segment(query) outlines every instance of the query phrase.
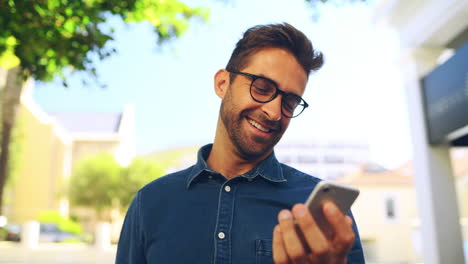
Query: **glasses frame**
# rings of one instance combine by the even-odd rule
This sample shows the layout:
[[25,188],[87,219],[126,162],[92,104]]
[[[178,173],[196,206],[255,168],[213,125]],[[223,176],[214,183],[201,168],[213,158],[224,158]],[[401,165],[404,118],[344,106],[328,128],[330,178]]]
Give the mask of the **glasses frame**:
[[[296,94],[286,92],[278,88],[278,86],[276,82],[266,77],[261,76],[249,73],[233,70],[226,70],[231,73],[243,75],[251,78],[252,80],[249,89],[251,97],[253,100],[259,103],[267,103],[273,101],[280,93],[282,96],[281,109],[282,115],[288,118],[294,118],[300,115],[309,105],[302,97]],[[252,86],[256,79],[263,79],[267,81],[272,83],[276,89],[275,92],[269,100],[263,101],[256,99],[252,94]],[[303,104],[303,108],[298,114],[291,116],[290,116],[284,113],[283,108],[284,101],[283,101],[286,96],[292,96],[296,97],[300,99],[298,106]]]

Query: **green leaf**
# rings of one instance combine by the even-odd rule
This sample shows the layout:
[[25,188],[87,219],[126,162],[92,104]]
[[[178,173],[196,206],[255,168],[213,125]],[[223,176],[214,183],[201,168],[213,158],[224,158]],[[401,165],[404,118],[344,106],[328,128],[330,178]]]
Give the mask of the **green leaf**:
[[[65,14],[69,17],[71,17],[73,14],[73,9],[69,7],[68,6],[65,10]],[[68,1],[66,1],[62,0],[62,4],[66,5],[68,3],[63,3]]]
[[47,72],[52,75],[53,74],[57,71],[57,66],[54,60],[49,60],[49,62],[46,67],[47,68]]
[[23,1],[7,0],[7,8],[0,9],[0,52],[2,65],[10,67],[19,63],[27,75],[42,81],[51,80],[65,68],[69,67],[92,74],[91,69],[95,68],[95,61],[89,59],[88,52],[94,51],[99,59],[104,59],[115,53],[105,45],[112,39],[112,33],[107,33],[101,29],[112,27],[108,23],[109,14],[119,15],[125,22],[134,22],[149,21],[154,27],[155,32],[159,37],[158,42],[179,36],[187,30],[189,25],[188,20],[192,17],[206,19],[208,12],[206,8],[190,7],[179,0],[87,0],[77,1],[63,0]]
[[1,68],[10,69],[15,67],[19,65],[20,64],[20,60],[12,51],[8,50],[9,51],[6,51],[0,55],[0,66]]
[[46,12],[39,4],[34,4],[34,10],[41,16],[45,16]]
[[18,43],[17,39],[15,37],[11,36],[10,36],[6,38],[5,43],[7,47],[12,47],[17,45]]
[[53,10],[57,8],[58,6],[59,8],[60,2],[59,0],[47,0],[47,5],[48,9],[52,11]]
[[64,25],[64,29],[68,32],[70,33],[74,33],[75,32],[75,28],[76,24],[75,22],[69,19],[69,20],[66,21]]
[[50,58],[55,56],[56,52],[52,49],[49,48],[46,53],[46,56],[50,57]]

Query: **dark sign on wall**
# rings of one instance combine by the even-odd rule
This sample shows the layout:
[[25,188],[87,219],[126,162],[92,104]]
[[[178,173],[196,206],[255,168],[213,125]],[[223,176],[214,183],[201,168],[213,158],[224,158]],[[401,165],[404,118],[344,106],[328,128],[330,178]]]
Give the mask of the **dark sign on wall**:
[[468,126],[468,42],[465,45],[458,49],[455,54],[443,64],[436,68],[421,80],[424,97],[425,111],[430,144],[438,144],[449,140],[453,145],[461,145],[468,146],[468,132],[457,135],[457,138],[446,138],[450,133]]

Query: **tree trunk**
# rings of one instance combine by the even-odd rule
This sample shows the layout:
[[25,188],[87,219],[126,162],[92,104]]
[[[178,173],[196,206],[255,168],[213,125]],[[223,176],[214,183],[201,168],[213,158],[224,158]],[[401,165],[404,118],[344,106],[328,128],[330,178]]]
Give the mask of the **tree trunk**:
[[0,215],[2,215],[3,205],[3,199],[4,189],[8,176],[8,164],[10,151],[9,148],[11,137],[11,133],[16,121],[16,114],[18,106],[20,102],[20,97],[23,85],[23,82],[19,75],[20,70],[18,66],[9,70],[7,74],[6,84],[5,85],[2,92],[1,113],[1,121],[2,125],[1,132],[1,141],[0,164]]

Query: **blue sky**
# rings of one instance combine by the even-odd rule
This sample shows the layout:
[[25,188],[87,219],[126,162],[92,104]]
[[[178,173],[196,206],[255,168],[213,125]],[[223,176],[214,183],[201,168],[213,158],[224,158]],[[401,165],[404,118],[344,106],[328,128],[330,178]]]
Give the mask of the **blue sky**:
[[35,99],[47,111],[93,111],[104,112],[121,111],[124,104],[131,103],[135,104],[137,143],[137,153],[147,153],[169,148],[212,142],[220,103],[213,90],[213,76],[216,71],[225,66],[235,44],[245,30],[253,25],[280,22],[288,22],[300,29],[312,40],[314,46],[325,53],[326,65],[317,73],[311,76],[304,98],[311,106],[298,118],[293,121],[282,141],[348,140],[366,142],[371,146],[373,160],[389,167],[397,166],[410,158],[409,135],[405,99],[396,68],[398,41],[390,30],[375,26],[370,21],[371,9],[363,5],[319,6],[319,19],[314,21],[312,8],[302,0],[259,0],[255,1],[243,0],[220,1],[208,0],[198,1],[192,0],[196,4],[209,6],[212,11],[209,23],[193,22],[189,31],[182,37],[159,47],[155,46],[156,38],[149,24],[124,25],[117,20],[112,22],[116,29],[114,45],[119,53],[97,64],[101,82],[107,84],[107,89],[102,89],[93,85],[84,88],[80,81],[83,75],[75,74],[70,80],[69,88],[63,88],[59,82],[42,84],[37,82],[34,92]]

